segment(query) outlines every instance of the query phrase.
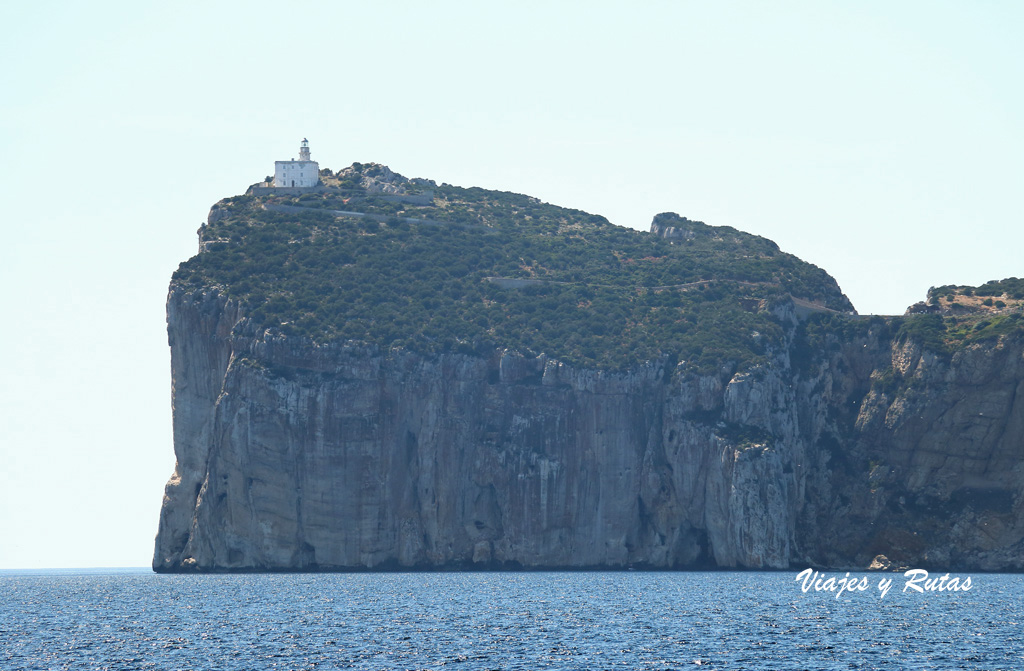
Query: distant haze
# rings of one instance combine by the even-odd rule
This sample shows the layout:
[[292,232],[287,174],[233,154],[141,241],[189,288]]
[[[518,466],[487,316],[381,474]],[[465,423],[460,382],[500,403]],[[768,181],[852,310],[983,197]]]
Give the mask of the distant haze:
[[552,203],[597,213],[620,225],[643,229],[663,210],[761,235],[832,274],[860,313],[895,314],[923,298],[931,285],[972,284],[1023,274],[1020,186],[1024,181],[1024,45],[1019,38],[1024,6],[1011,3],[883,2],[836,3],[680,2],[610,3],[315,3],[285,12],[271,2],[146,4],[110,1],[81,5],[43,0],[0,7],[3,103],[0,107],[0,187],[5,207],[0,267],[3,315],[0,405],[0,568],[142,566],[150,562],[164,482],[173,471],[168,353],[163,312],[167,283],[176,265],[196,252],[195,232],[213,203],[273,174],[275,160],[293,158],[305,136],[320,167],[341,168],[355,161],[378,161],[407,176],[526,193]]

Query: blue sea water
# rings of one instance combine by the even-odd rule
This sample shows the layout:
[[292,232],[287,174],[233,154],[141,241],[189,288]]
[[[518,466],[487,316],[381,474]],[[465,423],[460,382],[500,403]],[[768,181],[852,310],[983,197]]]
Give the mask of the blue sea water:
[[[903,592],[904,576],[867,574],[870,590],[855,593],[803,592],[794,572],[680,572],[416,573],[191,575],[158,575],[139,570],[0,572],[0,669],[27,669],[733,669],[1024,669],[1024,576],[973,574],[970,592]],[[892,590],[881,599],[876,582],[886,576],[894,579]]]

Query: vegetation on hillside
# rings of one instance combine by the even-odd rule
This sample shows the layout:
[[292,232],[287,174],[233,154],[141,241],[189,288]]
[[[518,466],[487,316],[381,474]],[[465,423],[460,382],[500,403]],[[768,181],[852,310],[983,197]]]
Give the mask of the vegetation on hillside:
[[944,317],[937,314],[920,314],[897,318],[899,327],[897,333],[899,343],[910,337],[925,349],[941,355],[950,355],[968,345],[1010,334],[1024,335],[1024,315],[1019,309],[1010,313],[994,315],[977,314]]
[[897,336],[901,341],[911,337],[926,349],[944,355],[949,355],[970,344],[1014,333],[1024,335],[1024,280],[1016,278],[989,281],[980,286],[946,285],[929,289],[927,302],[912,306],[911,313],[897,320],[899,328]]
[[948,296],[962,295],[967,296],[996,297],[1018,300],[1024,299],[1024,279],[1014,278],[999,280],[992,280],[978,287],[955,285],[946,285],[930,289],[928,293],[929,302]]
[[[220,201],[211,222],[200,230],[204,251],[180,266],[173,281],[192,287],[215,286],[241,302],[255,325],[318,341],[353,340],[423,352],[474,351],[497,344],[574,363],[616,369],[663,356],[687,361],[703,368],[718,368],[726,361],[742,367],[760,361],[783,332],[768,308],[791,294],[843,312],[852,309],[830,276],[818,268],[780,251],[771,241],[731,229],[678,219],[688,234],[685,240],[670,240],[610,224],[603,217],[550,205],[524,195],[406,180],[379,166],[357,166],[339,172],[330,187],[298,196],[241,196]],[[367,170],[391,180],[391,194],[367,190]],[[337,210],[377,215],[384,221],[336,215]],[[309,208],[284,212],[265,209],[264,204]],[[417,204],[402,202],[401,193],[421,196]],[[429,223],[408,223],[409,217]]]

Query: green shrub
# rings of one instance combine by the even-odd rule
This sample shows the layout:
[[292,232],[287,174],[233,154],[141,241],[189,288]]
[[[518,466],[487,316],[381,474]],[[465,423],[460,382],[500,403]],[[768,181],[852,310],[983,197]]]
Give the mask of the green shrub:
[[949,351],[945,341],[946,329],[942,316],[935,314],[920,314],[903,318],[902,323],[897,332],[897,342],[903,342],[909,338],[917,342],[925,349],[944,354]]

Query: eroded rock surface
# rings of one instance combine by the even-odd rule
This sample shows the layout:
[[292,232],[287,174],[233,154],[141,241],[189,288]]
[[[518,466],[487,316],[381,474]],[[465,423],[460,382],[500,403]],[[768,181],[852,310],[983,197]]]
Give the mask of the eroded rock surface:
[[[781,568],[792,566],[867,567],[879,553],[900,564],[963,570],[1024,570],[1024,360],[1019,336],[968,347],[945,361],[907,340],[898,344],[882,320],[852,342],[830,341],[821,353],[800,352],[797,319],[783,308],[788,346],[753,371],[697,375],[683,362],[651,362],[623,373],[578,369],[544,357],[529,358],[501,349],[429,357],[346,344],[324,346],[252,329],[239,308],[215,291],[172,286],[167,304],[173,380],[176,469],[166,488],[153,562],[158,571],[350,569],[414,567],[726,567]],[[887,370],[900,384],[880,382]]]

